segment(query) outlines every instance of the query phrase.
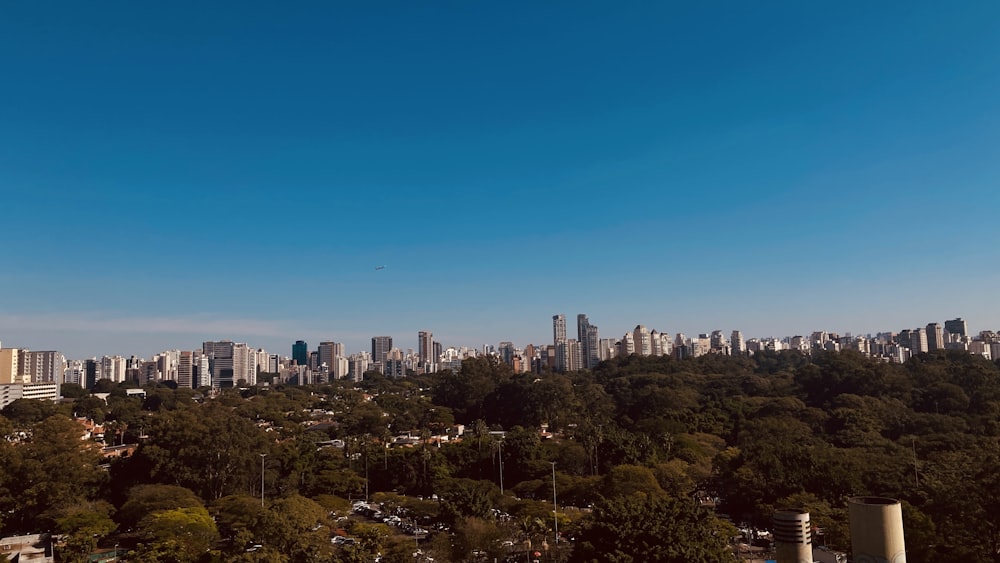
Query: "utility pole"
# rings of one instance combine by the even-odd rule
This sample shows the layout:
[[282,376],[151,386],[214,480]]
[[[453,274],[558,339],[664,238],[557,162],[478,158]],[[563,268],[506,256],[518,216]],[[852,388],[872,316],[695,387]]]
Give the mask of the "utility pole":
[[552,476],[553,498],[553,507],[555,548],[558,552],[559,535],[558,528],[558,512],[556,490],[555,470],[556,462],[550,462],[552,466]]
[[498,443],[499,474],[500,476],[500,480],[499,482],[501,494],[502,496],[504,492],[503,471],[503,467],[502,446],[502,438]]

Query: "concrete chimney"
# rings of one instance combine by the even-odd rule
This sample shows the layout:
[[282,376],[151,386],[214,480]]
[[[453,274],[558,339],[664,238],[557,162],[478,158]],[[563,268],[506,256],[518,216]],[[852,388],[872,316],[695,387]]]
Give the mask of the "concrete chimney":
[[777,563],[813,563],[810,516],[807,511],[801,509],[777,510],[773,516],[773,534],[775,545]]
[[855,497],[848,501],[851,538],[854,563],[906,563],[906,556],[900,502],[895,499],[879,497]]

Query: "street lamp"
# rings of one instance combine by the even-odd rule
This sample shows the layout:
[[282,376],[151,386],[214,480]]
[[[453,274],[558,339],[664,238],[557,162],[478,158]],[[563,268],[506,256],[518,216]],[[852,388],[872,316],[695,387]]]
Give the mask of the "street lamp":
[[258,455],[260,455],[261,461],[261,507],[264,508],[264,466],[265,458],[267,455],[266,453],[262,453]]

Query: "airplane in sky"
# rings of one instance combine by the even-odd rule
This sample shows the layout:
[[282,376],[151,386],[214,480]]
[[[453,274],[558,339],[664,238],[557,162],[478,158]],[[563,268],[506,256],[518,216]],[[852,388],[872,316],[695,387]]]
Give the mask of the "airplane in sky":
[[380,266],[376,266],[375,269],[376,271],[385,269],[387,267],[384,265],[378,265]]

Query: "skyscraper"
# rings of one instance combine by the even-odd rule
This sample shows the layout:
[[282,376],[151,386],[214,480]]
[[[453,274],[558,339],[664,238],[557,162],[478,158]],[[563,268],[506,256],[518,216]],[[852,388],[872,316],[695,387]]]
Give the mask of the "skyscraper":
[[438,361],[433,352],[433,334],[429,331],[418,331],[418,355],[421,366],[429,368]]
[[578,314],[577,319],[577,333],[582,359],[582,367],[590,369],[596,366],[599,362],[599,341],[598,330],[596,326],[590,323],[588,317],[584,314]]
[[177,367],[177,383],[179,388],[192,388],[195,382],[194,375],[195,367],[193,351],[181,351]]
[[292,351],[292,358],[298,365],[303,366],[308,365],[309,355],[308,345],[305,341],[299,340],[293,344]]
[[967,322],[961,318],[956,318],[956,319],[944,321],[944,329],[953,337],[959,337],[957,338],[968,336],[968,331]]
[[934,351],[932,350],[944,349],[944,338],[942,325],[938,323],[929,323],[926,327],[927,341],[929,350]]
[[637,325],[632,333],[635,353],[641,356],[651,356],[652,352],[651,335],[647,328],[643,325]]
[[929,343],[926,332],[924,328],[916,328],[911,331],[910,336],[911,350],[914,354],[929,351]]
[[553,315],[554,352],[555,350],[555,371],[564,372],[568,369],[570,363],[569,350],[567,345],[566,326],[566,320],[563,314]]
[[561,314],[553,315],[553,323],[554,345],[563,342],[567,339],[566,328],[566,322],[565,315]]
[[392,336],[374,336],[372,339],[372,346],[371,361],[377,363],[381,366],[384,366],[387,354],[392,348]]
[[325,341],[320,343],[318,350],[318,361],[320,365],[326,365],[327,372],[330,373],[335,371],[336,358],[344,356],[344,348],[342,343],[329,341]]

